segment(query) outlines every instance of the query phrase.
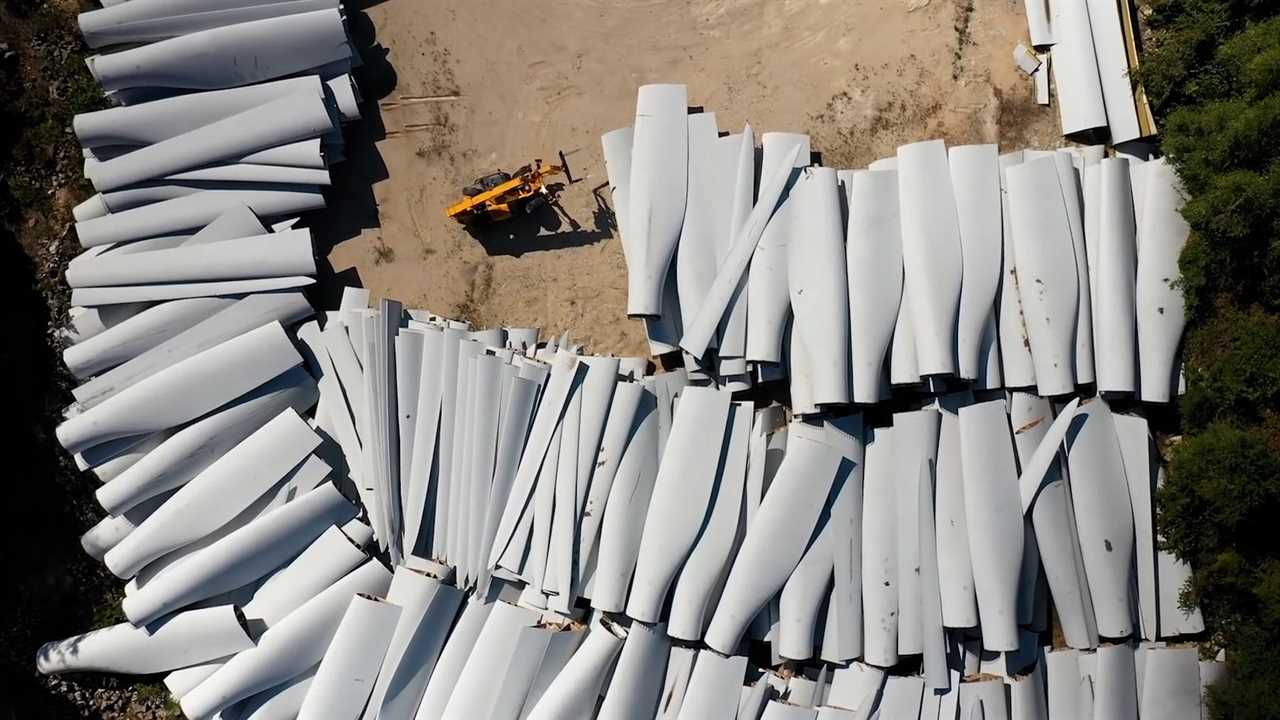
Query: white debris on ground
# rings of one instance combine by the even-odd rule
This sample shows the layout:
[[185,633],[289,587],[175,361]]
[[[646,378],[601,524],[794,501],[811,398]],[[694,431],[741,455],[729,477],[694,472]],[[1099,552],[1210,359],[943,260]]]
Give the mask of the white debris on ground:
[[1021,71],[1030,76],[1034,74],[1041,64],[1039,57],[1027,49],[1023,43],[1019,43],[1015,48],[1013,52],[1013,58],[1015,63]]

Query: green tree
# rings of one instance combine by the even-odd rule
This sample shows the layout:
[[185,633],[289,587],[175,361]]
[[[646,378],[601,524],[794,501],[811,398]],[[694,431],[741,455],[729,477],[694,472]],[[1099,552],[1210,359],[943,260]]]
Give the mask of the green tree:
[[1188,389],[1182,407],[1185,435],[1171,451],[1169,477],[1159,495],[1160,523],[1167,547],[1194,568],[1182,600],[1201,606],[1211,644],[1228,649],[1230,680],[1210,690],[1210,712],[1216,719],[1269,720],[1280,717],[1280,534],[1274,528],[1280,516],[1280,141],[1280,3],[1268,0],[1157,0],[1151,6],[1149,43],[1140,77],[1163,125],[1163,149],[1180,174],[1187,196],[1183,212],[1192,232],[1180,262],[1188,315],[1185,349]]

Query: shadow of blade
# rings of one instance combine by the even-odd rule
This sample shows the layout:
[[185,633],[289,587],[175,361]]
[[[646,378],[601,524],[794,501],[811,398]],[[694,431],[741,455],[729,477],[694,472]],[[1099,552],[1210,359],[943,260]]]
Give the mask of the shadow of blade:
[[[6,396],[10,420],[4,452],[11,479],[6,488],[6,505],[11,511],[0,529],[0,564],[6,581],[0,584],[0,607],[4,607],[4,621],[0,623],[0,718],[49,719],[80,717],[84,709],[72,701],[71,694],[91,694],[100,689],[120,689],[133,681],[91,672],[44,678],[34,669],[37,651],[43,643],[75,636],[120,620],[118,580],[83,551],[78,538],[103,515],[92,494],[99,484],[89,473],[81,473],[56,441],[55,431],[75,381],[62,365],[56,339],[49,330],[64,311],[57,296],[45,294],[60,283],[60,258],[39,254],[35,263],[8,224],[14,199],[0,188],[0,318],[6,330],[6,341],[0,351],[0,375],[8,380]],[[77,642],[64,646],[68,653],[77,653]]]
[[[358,271],[352,267],[337,272],[327,258],[336,246],[359,236],[363,231],[380,227],[380,216],[373,188],[375,184],[388,179],[389,172],[376,145],[387,136],[379,102],[394,91],[398,83],[398,77],[388,58],[389,50],[377,43],[375,26],[365,13],[359,12],[348,16],[348,24],[362,63],[352,71],[361,96],[360,119],[344,127],[344,159],[330,168],[332,186],[326,192],[326,208],[309,214],[301,224],[311,229],[317,261],[316,284],[308,294],[315,307],[337,307],[344,286],[363,286]],[[377,4],[366,2],[364,8]]]

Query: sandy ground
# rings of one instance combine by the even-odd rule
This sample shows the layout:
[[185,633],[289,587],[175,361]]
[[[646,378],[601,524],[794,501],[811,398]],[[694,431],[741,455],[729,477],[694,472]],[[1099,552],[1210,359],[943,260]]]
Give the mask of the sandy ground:
[[[999,141],[1003,149],[1057,144],[1057,110],[1035,106],[1030,81],[1013,67],[1011,49],[1026,33],[1021,0],[583,0],[423,3],[417,0],[387,0],[368,8],[357,29],[385,49],[387,69],[370,90],[380,98],[380,117],[370,117],[353,143],[352,159],[337,181],[337,202],[316,227],[333,246],[328,258],[340,280],[358,280],[376,295],[487,324],[534,325],[558,334],[566,329],[593,351],[633,354],[645,351],[642,325],[625,317],[625,264],[610,212],[599,135],[632,122],[636,87],[647,82],[686,82],[691,102],[716,112],[722,130],[739,129],[748,119],[757,130],[807,131],[829,167],[861,167],[905,142],[940,136],[952,144]],[[550,211],[473,236],[444,217],[444,209],[473,178],[497,168],[511,170],[538,157],[552,162],[563,149],[576,180],[561,192],[562,214]],[[377,147],[367,158],[358,147],[362,140]]]

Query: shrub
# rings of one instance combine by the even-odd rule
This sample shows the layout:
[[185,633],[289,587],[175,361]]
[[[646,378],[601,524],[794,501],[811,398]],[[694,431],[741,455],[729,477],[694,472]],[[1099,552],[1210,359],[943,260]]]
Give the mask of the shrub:
[[[1272,312],[1280,309],[1280,147],[1273,139],[1280,136],[1280,17],[1247,25],[1215,50],[1206,49],[1198,70],[1186,71],[1185,88],[1162,88],[1162,109],[1166,111],[1164,150],[1176,167],[1189,195],[1184,213],[1194,235],[1182,262],[1184,289],[1191,318],[1198,318],[1209,312],[1219,296],[1225,295],[1240,305],[1259,303]],[[1199,43],[1160,37],[1157,49],[1144,68],[1144,79],[1154,74],[1162,84],[1167,61],[1183,68],[1187,59],[1181,55],[1166,57],[1171,48],[1199,47]],[[1198,39],[1205,29],[1196,24],[1188,31],[1174,21],[1170,32],[1192,32]],[[1214,28],[1230,27],[1232,23],[1216,21]]]
[[1280,438],[1262,429],[1216,423],[1177,444],[1172,453],[1169,476],[1157,497],[1165,545],[1195,568],[1182,601],[1200,606],[1211,641],[1227,648],[1234,682],[1211,695],[1216,718],[1275,718],[1280,704],[1280,670],[1273,661],[1280,639],[1280,540],[1273,527],[1280,511]]
[[1216,421],[1229,421],[1260,423],[1273,416],[1280,407],[1280,329],[1280,316],[1263,312],[1257,309],[1246,311],[1228,305],[1221,306],[1208,318],[1190,327],[1186,341],[1188,388],[1183,403],[1183,412],[1188,431],[1199,431]]
[[[1280,440],[1261,429],[1217,423],[1175,445],[1170,458],[1169,476],[1158,496],[1167,547],[1200,568],[1218,567],[1224,571],[1241,565],[1256,566],[1280,549],[1280,534],[1275,533],[1275,518],[1280,516]],[[1253,482],[1240,482],[1241,478],[1250,478]]]

